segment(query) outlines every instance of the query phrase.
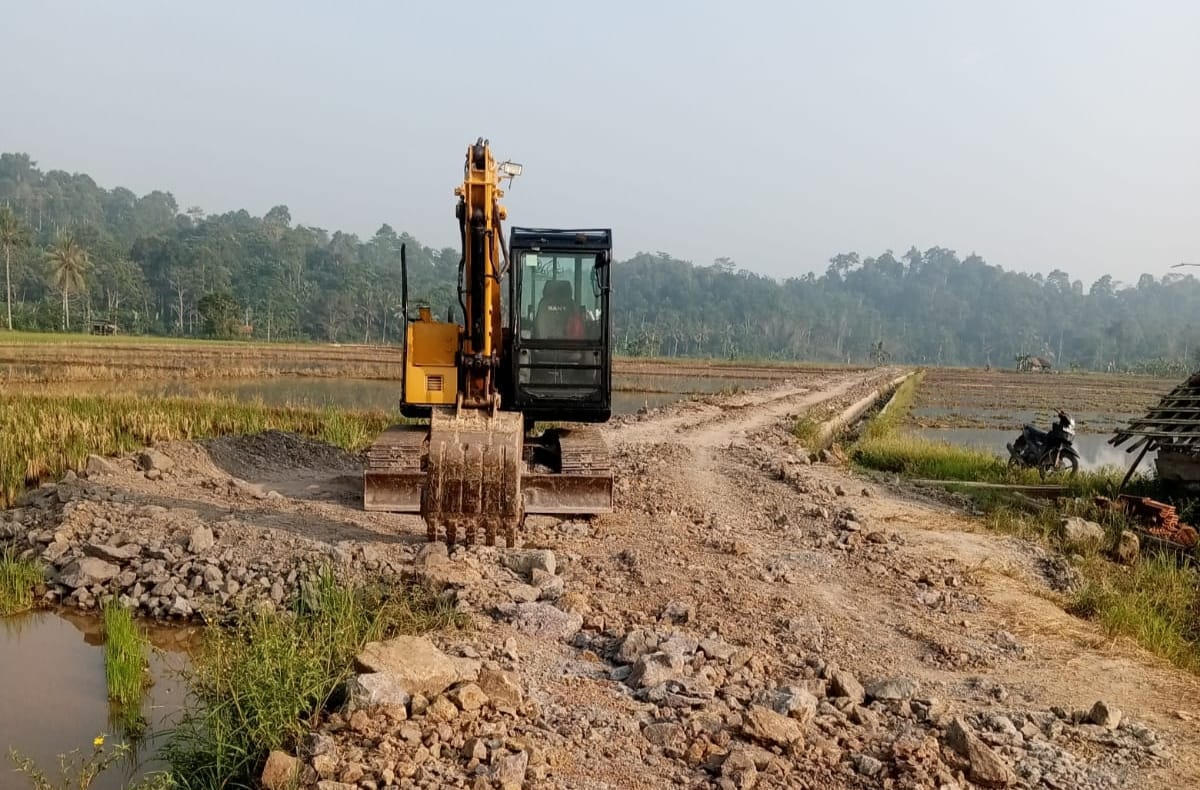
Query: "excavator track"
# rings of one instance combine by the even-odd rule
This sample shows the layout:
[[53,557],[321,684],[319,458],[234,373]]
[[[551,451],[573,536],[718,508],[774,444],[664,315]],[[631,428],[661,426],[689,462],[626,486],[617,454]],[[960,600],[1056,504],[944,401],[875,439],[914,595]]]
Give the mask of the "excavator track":
[[607,513],[613,510],[613,476],[610,449],[599,431],[589,426],[552,429],[541,436],[525,439],[519,414],[466,412],[459,416],[447,411],[434,413],[430,426],[392,426],[367,450],[364,474],[364,510],[421,514],[426,522],[427,540],[474,544],[482,537],[486,545],[494,545],[500,536],[510,548],[517,544],[518,532],[526,514],[566,516]]
[[549,431],[536,441],[529,470],[521,480],[525,513],[565,516],[607,513],[613,510],[613,474],[610,450],[600,431],[590,426],[573,426]]
[[421,511],[421,499],[426,476],[424,458],[426,447],[427,427],[418,425],[394,425],[385,430],[367,451],[364,472],[364,509],[370,511],[417,513]]

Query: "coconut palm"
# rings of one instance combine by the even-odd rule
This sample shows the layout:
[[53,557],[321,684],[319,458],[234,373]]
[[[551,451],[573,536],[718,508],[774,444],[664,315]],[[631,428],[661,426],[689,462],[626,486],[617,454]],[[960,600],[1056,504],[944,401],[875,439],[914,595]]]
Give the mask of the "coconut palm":
[[70,235],[62,235],[46,253],[46,259],[51,268],[51,283],[61,291],[63,296],[63,307],[64,315],[63,330],[69,330],[69,295],[72,288],[79,290],[83,287],[86,275],[91,265],[88,253]]
[[7,315],[7,330],[13,330],[12,311],[11,258],[13,250],[22,248],[28,245],[30,241],[30,235],[25,225],[19,220],[9,206],[0,207],[0,247],[4,249],[5,261],[5,299]]

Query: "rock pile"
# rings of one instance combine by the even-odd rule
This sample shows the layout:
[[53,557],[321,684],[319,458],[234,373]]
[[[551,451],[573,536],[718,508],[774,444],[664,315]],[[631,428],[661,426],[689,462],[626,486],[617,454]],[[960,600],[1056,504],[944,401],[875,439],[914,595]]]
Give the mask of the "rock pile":
[[[205,520],[198,509],[146,504],[122,492],[69,475],[60,483],[29,492],[14,509],[0,513],[0,543],[12,546],[19,554],[41,560],[48,570],[43,600],[90,611],[112,597],[146,617],[181,620],[249,608],[276,608],[295,598],[321,565],[351,566],[355,572],[402,572],[403,565],[384,562],[370,545],[346,542],[334,546],[249,525],[227,513]],[[170,457],[149,450],[142,454],[147,472],[171,470]],[[278,551],[256,551],[256,545],[278,546]],[[94,459],[88,466],[95,469],[101,459]]]

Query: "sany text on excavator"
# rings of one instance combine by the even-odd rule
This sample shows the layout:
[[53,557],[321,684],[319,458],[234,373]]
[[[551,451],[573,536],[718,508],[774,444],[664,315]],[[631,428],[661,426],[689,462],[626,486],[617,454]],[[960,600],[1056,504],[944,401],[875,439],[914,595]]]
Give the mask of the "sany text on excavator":
[[[521,174],[520,165],[494,162],[488,141],[479,139],[467,149],[463,183],[455,189],[462,248],[457,289],[463,322],[434,320],[428,306],[409,314],[406,252],[401,250],[402,300],[405,325],[405,357],[400,413],[420,422],[389,427],[368,450],[364,478],[364,506],[366,510],[422,514],[430,540],[475,542],[481,528],[489,546],[502,533],[508,546],[515,546],[517,531],[527,514],[590,515],[613,510],[613,478],[609,449],[595,426],[611,416],[610,229],[550,229],[514,227],[505,245],[501,180]],[[547,422],[556,426],[539,432],[536,425]],[[507,310],[501,296],[507,284]]]

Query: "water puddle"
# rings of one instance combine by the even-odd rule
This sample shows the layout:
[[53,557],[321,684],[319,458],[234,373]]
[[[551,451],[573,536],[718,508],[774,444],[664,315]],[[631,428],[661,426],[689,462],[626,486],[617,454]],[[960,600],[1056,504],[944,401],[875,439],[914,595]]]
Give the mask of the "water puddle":
[[[33,787],[29,780],[16,773],[8,752],[10,748],[31,759],[52,781],[60,776],[59,756],[79,750],[67,760],[77,766],[91,753],[94,737],[106,735],[106,747],[126,741],[117,713],[107,701],[102,628],[99,618],[42,611],[0,619],[0,749],[0,787],[15,788]],[[168,768],[156,755],[161,745],[155,737],[169,727],[185,701],[186,685],[181,674],[188,664],[187,648],[197,638],[194,628],[166,629],[151,629],[150,669],[153,682],[143,699],[142,713],[148,725],[142,740],[131,744],[131,752],[96,778],[92,790],[120,790],[145,774]]]
[[[1009,454],[1005,445],[1018,437],[1018,430],[960,429],[919,429],[912,432],[919,437],[993,452],[1007,459]],[[1077,434],[1073,444],[1080,456],[1080,471],[1097,471],[1106,466],[1119,468],[1125,472],[1136,457],[1123,449],[1107,444],[1110,434]],[[1143,471],[1152,467],[1155,454],[1150,452],[1138,467]]]

